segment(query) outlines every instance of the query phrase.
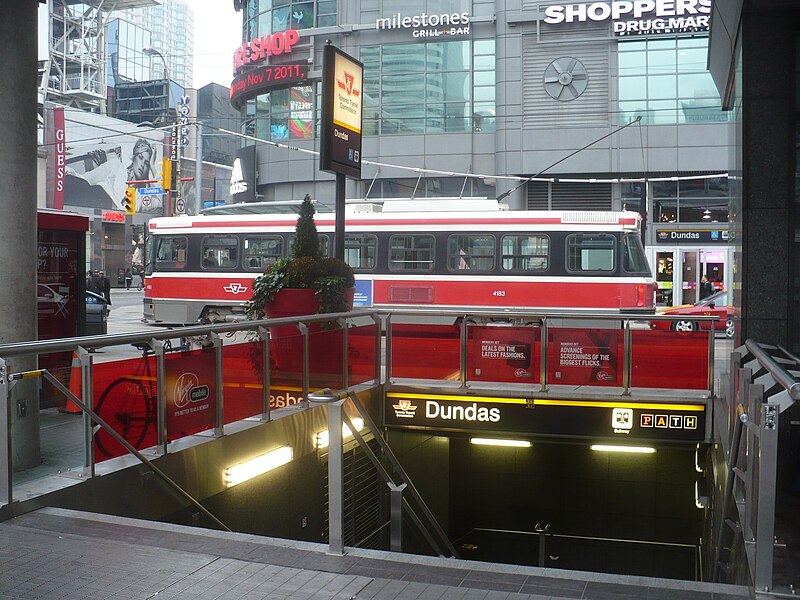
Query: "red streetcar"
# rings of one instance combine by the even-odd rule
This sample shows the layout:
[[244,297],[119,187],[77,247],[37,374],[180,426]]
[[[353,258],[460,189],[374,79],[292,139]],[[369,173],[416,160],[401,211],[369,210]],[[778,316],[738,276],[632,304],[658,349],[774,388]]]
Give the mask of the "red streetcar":
[[[587,311],[653,314],[655,285],[640,239],[640,216],[634,212],[548,211],[498,211],[496,202],[464,199],[457,201],[386,201],[384,205],[348,205],[345,239],[345,259],[357,273],[355,306],[388,309],[436,308],[459,309],[524,309],[532,311]],[[279,258],[289,255],[297,215],[253,213],[253,204],[241,206],[248,214],[222,214],[211,212],[198,216],[157,218],[149,222],[149,248],[143,316],[156,323],[191,323],[241,319],[252,292],[253,279]],[[317,212],[315,219],[325,252],[333,245],[334,213]],[[238,210],[232,207],[222,207],[227,213]],[[264,210],[276,209],[264,203]],[[455,204],[460,210],[446,210]]]

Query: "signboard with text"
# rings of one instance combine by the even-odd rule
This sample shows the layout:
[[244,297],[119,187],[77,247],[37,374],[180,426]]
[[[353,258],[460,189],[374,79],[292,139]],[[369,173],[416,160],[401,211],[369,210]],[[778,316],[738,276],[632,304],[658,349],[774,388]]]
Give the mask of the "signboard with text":
[[389,427],[407,427],[457,431],[504,433],[522,435],[545,435],[579,437],[609,437],[622,439],[684,441],[703,441],[705,437],[705,408],[703,404],[642,403],[638,402],[496,397],[425,394],[395,391],[386,393],[385,408],[385,425]]
[[215,376],[216,370],[214,348],[205,349],[166,356],[166,378],[164,387],[167,407],[167,422],[168,438],[172,440],[213,428],[215,423],[217,394]]
[[550,372],[549,381],[553,384],[615,386],[621,385],[620,373],[622,365],[618,363],[620,338],[618,330],[603,330],[569,329],[552,329],[550,346],[551,352],[549,364]]
[[474,326],[470,328],[472,335],[473,350],[469,366],[470,380],[481,381],[492,381],[518,383],[532,383],[538,380],[538,372],[533,350],[538,339],[539,329],[530,328],[487,327]]
[[342,174],[357,179],[361,179],[363,64],[332,45],[324,46],[323,64],[323,102],[321,136],[320,170]]

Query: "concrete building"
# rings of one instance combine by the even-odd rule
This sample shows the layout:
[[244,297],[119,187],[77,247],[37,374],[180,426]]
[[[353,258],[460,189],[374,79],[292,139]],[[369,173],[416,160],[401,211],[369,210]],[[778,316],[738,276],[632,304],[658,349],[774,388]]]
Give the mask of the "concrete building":
[[[612,3],[576,3],[561,5],[551,1],[509,0],[505,2],[440,3],[344,2],[290,3],[282,7],[260,0],[242,2],[243,43],[262,37],[263,42],[242,52],[239,78],[261,66],[290,66],[307,78],[291,87],[279,81],[241,94],[243,133],[302,148],[319,149],[315,126],[320,110],[318,102],[322,49],[327,40],[364,63],[364,160],[459,174],[454,176],[364,165],[361,182],[347,182],[347,198],[482,196],[505,199],[512,209],[640,209],[643,183],[646,179],[648,225],[646,243],[650,260],[659,280],[659,304],[695,302],[701,275],[706,274],[722,288],[732,279],[728,208],[730,197],[727,175],[730,124],[706,65],[710,1],[700,0],[643,14],[612,10]],[[258,148],[258,194],[268,201],[333,196],[333,176],[319,171],[315,157],[261,144]],[[297,44],[275,47],[275,37],[292,28],[299,32]],[[257,52],[259,45],[280,52]]]

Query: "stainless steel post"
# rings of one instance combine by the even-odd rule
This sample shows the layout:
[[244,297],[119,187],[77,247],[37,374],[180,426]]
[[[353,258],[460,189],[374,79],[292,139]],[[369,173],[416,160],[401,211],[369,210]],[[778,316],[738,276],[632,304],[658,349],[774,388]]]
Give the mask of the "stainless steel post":
[[382,348],[383,328],[383,320],[380,315],[373,314],[372,317],[375,328],[375,369],[374,376],[376,384],[381,385]]
[[345,389],[349,387],[349,364],[348,347],[349,343],[348,330],[348,323],[346,317],[338,320],[339,325],[342,329],[343,333],[342,364],[341,366],[342,370],[342,388]]
[[534,530],[538,535],[538,566],[545,567],[546,557],[546,536],[550,528],[550,524],[543,524],[536,523]]
[[465,313],[460,324],[460,370],[459,368],[460,376],[460,387],[463,389],[467,387],[468,354],[467,345],[467,316]]
[[632,335],[630,327],[630,319],[624,320],[623,341],[623,395],[630,395],[632,360]]
[[711,321],[711,328],[708,340],[708,373],[707,388],[710,396],[713,396],[714,390],[714,359],[715,327],[716,321]]
[[[166,400],[164,388],[166,379],[166,371],[164,351],[164,342],[156,339],[152,339],[150,345],[156,357],[157,391],[157,427],[158,433],[157,442],[159,450],[162,454],[166,455],[167,451],[168,438],[166,406]],[[146,356],[143,360],[147,360]]]
[[777,477],[776,473],[777,467],[779,412],[779,404],[762,404],[759,416],[759,452],[758,485],[756,490],[751,490],[751,494],[757,495],[757,514],[754,585],[756,592],[772,592],[773,583],[775,515]]
[[270,339],[269,328],[259,327],[258,332],[259,337],[262,341],[263,355],[262,370],[262,413],[260,419],[261,421],[268,422],[271,418],[270,394],[271,390],[270,359],[270,348],[269,350]]
[[0,502],[10,504],[13,500],[13,475],[11,422],[11,387],[8,377],[8,366],[6,360],[0,357],[0,399],[3,403],[0,413],[0,442],[4,447],[0,452]]
[[298,323],[297,326],[301,331],[303,339],[302,370],[302,390],[303,398],[301,402],[303,407],[309,407],[309,402],[308,398],[310,385],[310,349],[309,330],[308,326],[303,323]]
[[542,317],[541,323],[540,350],[540,392],[547,392],[548,350],[548,337],[549,335],[547,317]]
[[220,336],[216,333],[212,332],[209,336],[213,345],[215,357],[215,376],[216,398],[216,410],[215,419],[214,436],[221,437],[224,433],[224,388],[222,342]]
[[[81,399],[88,408],[94,410],[93,395],[92,367],[93,361],[92,355],[84,347],[77,347],[76,352],[80,363],[81,375]],[[96,473],[95,468],[95,463],[93,439],[93,429],[92,420],[89,414],[82,411],[83,431],[84,459],[83,472],[83,477],[94,477]]]
[[402,552],[402,534],[403,524],[402,519],[403,497],[403,492],[407,484],[396,485],[391,482],[387,482],[390,492],[390,551],[395,552]]
[[386,337],[386,348],[385,353],[386,359],[385,372],[386,374],[384,383],[391,385],[392,369],[392,335],[391,314],[387,314],[385,318],[386,330],[385,339]]

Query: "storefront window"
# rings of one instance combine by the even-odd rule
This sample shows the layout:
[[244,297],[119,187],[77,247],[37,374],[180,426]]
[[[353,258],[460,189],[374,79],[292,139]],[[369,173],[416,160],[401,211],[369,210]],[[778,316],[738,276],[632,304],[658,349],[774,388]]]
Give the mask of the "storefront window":
[[718,92],[706,67],[707,37],[663,40],[620,41],[618,45],[618,93],[620,122],[624,124],[639,116],[648,124],[667,124],[691,122],[727,121],[727,113],[721,111],[721,104]]

